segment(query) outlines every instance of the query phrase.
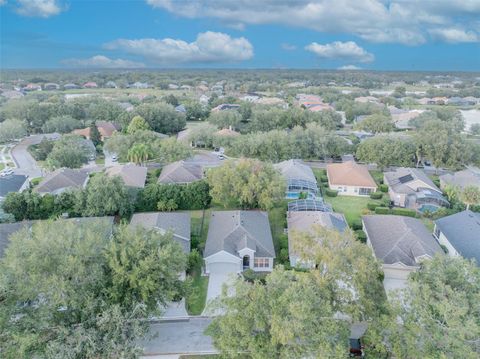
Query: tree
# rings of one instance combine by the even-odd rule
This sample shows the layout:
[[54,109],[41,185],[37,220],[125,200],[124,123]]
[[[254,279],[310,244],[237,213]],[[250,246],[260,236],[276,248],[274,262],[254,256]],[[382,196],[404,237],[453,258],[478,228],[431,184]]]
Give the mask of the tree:
[[191,102],[186,104],[186,120],[189,121],[201,120],[206,118],[209,114],[207,110],[203,108],[203,106],[197,101],[193,101]]
[[150,126],[148,124],[145,120],[145,119],[138,115],[133,117],[129,125],[128,124],[127,133],[129,134],[133,134],[138,131],[150,130]]
[[150,159],[152,155],[152,151],[150,147],[146,144],[142,143],[139,143],[134,145],[128,150],[128,154],[127,157],[129,161],[133,162],[138,165],[144,163],[149,159]]
[[207,121],[214,125],[218,128],[227,128],[231,127],[235,129],[238,128],[242,120],[241,115],[237,111],[233,110],[227,110],[221,111],[211,112]]
[[47,157],[47,164],[54,169],[63,167],[74,168],[78,168],[87,163],[93,151],[92,149],[88,147],[88,141],[76,135],[64,135],[61,139],[57,140],[54,145],[52,150]]
[[467,186],[460,191],[460,200],[467,205],[467,210],[469,209],[471,205],[476,205],[480,204],[480,188],[476,186],[470,185],[471,186]]
[[187,258],[180,245],[172,239],[173,233],[162,234],[155,230],[147,230],[138,226],[134,229],[124,226],[118,229],[105,254],[108,265],[110,269],[111,285],[109,289],[108,296],[113,303],[132,308],[137,303],[145,303],[149,312],[156,312],[159,303],[164,306],[169,301],[183,296],[183,283],[180,279],[179,273],[185,270]]
[[257,160],[243,159],[237,162],[231,161],[220,167],[212,169],[207,173],[208,182],[211,188],[211,195],[214,201],[225,205],[226,207],[230,205],[239,206],[243,208],[260,208],[266,210],[271,209],[277,202],[283,198],[285,190],[285,184],[280,175],[271,164],[261,162]]
[[477,136],[480,136],[480,123],[475,123],[470,126],[470,133]]
[[450,202],[451,202],[457,199],[459,195],[459,188],[451,184],[447,184],[443,189],[443,191],[449,201]]
[[178,100],[175,95],[171,94],[170,94],[166,96],[165,96],[163,100],[168,104],[173,106],[174,107],[178,106],[179,104]]
[[82,122],[68,115],[59,116],[53,117],[46,121],[41,130],[45,133],[52,133],[57,132],[62,134],[71,132],[75,129],[82,127]]
[[383,133],[390,132],[394,130],[394,125],[390,117],[380,114],[374,114],[367,117],[362,121],[356,125],[356,129],[367,131],[373,133]]
[[90,126],[90,139],[96,148],[100,143],[101,145],[101,135],[96,125],[97,124],[93,122]]
[[384,351],[397,358],[478,358],[480,354],[480,313],[478,309],[480,294],[480,271],[474,262],[466,260],[459,257],[437,256],[433,259],[422,262],[420,269],[410,275],[407,289],[398,294],[397,299],[394,303],[391,314],[385,318],[381,324],[372,326],[372,329],[380,329],[378,335],[372,338],[378,347],[385,343]]
[[14,119],[8,119],[0,123],[0,143],[7,142],[24,137],[27,133],[27,131],[24,122]]
[[135,358],[143,353],[138,340],[143,339],[148,329],[148,323],[143,319],[159,312],[156,302],[162,303],[183,294],[182,284],[178,282],[178,273],[185,268],[185,257],[178,245],[171,240],[171,234],[162,234],[139,229],[122,228],[112,232],[112,223],[107,219],[92,219],[81,221],[68,219],[55,221],[44,221],[33,224],[32,230],[26,228],[11,236],[10,244],[0,264],[0,283],[2,304],[0,308],[0,349],[4,358],[32,357],[65,358]]
[[173,106],[161,103],[147,103],[137,106],[132,112],[133,116],[138,115],[143,117],[153,131],[168,134],[176,133],[182,130],[186,124],[186,120],[184,115],[176,111]]
[[31,145],[28,149],[30,153],[31,153],[35,160],[40,161],[45,161],[53,149],[54,145],[54,142],[44,137],[41,142],[37,145]]
[[[379,265],[372,256],[369,248],[354,239],[353,234],[349,231],[342,233],[316,226],[312,232],[296,232],[296,249],[303,259],[318,265],[307,271],[285,271],[282,266],[276,266],[263,285],[258,279],[253,284],[238,279],[234,286],[234,294],[229,295],[225,287],[217,305],[224,313],[214,318],[206,333],[212,335],[214,344],[224,356],[235,358],[240,353],[247,353],[253,358],[273,357],[278,358],[305,358],[309,357],[330,358],[344,358],[348,350],[348,340],[350,323],[360,320],[373,320],[385,313],[385,298],[380,277],[381,270]],[[349,317],[349,319],[340,319],[339,313]]]
[[188,158],[192,155],[192,150],[183,143],[178,141],[174,137],[163,140],[160,144],[160,148],[158,154],[158,160],[163,163],[169,163]]
[[392,135],[379,135],[361,142],[357,148],[356,157],[360,160],[369,163],[376,163],[379,168],[383,169],[389,166],[401,166],[408,167],[412,165],[415,157],[415,144],[410,138],[404,138]]
[[392,94],[393,97],[398,98],[402,98],[406,96],[406,88],[403,86],[399,86],[395,88],[393,93]]
[[108,177],[104,174],[96,174],[90,179],[84,192],[83,193],[79,192],[80,197],[77,203],[83,215],[86,216],[98,216],[115,215],[126,216],[131,213],[132,207],[130,197],[126,188],[120,177],[116,176],[112,177]]

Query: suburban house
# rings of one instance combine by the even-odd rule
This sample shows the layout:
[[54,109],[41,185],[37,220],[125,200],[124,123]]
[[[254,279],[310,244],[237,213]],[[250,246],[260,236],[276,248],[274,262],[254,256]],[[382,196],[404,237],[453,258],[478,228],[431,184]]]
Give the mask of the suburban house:
[[353,161],[349,161],[342,163],[333,163],[327,164],[327,176],[330,189],[337,190],[339,195],[360,196],[368,196],[377,190],[377,185],[376,183],[370,174],[366,166],[357,164]]
[[468,186],[475,186],[480,188],[480,168],[470,167],[467,169],[450,174],[446,174],[439,176],[441,189],[446,187],[444,186],[450,185],[462,189]]
[[384,275],[384,287],[387,293],[392,290],[405,288],[409,274],[417,269],[422,261],[426,259],[430,259],[437,254],[443,254],[443,250],[429,231],[420,220],[411,217],[391,215],[368,215],[362,217],[363,225],[363,229],[367,236],[367,245],[372,249],[375,256],[382,264]]
[[476,263],[480,266],[480,213],[476,213],[469,210],[466,210],[461,212],[445,217],[439,219],[435,221],[434,234],[440,244],[445,247],[449,256],[461,256],[468,259],[475,259]]
[[229,128],[224,128],[220,130],[215,133],[217,136],[228,137],[230,136],[231,137],[239,136],[240,134],[240,133],[232,129],[231,125]]
[[237,110],[241,106],[237,104],[221,104],[215,107],[216,108],[211,109],[211,112],[216,112],[228,110]]
[[56,195],[66,191],[85,188],[89,178],[88,172],[83,170],[66,168],[61,168],[54,171],[47,175],[33,190],[38,193],[43,195],[48,194],[52,194]]
[[83,86],[83,88],[98,88],[98,86],[96,82],[86,82]]
[[60,89],[60,85],[55,83],[45,83],[43,88],[45,89],[43,90],[58,90]]
[[110,177],[115,176],[119,176],[123,181],[126,186],[136,188],[144,188],[147,175],[147,167],[139,166],[132,163],[121,165],[117,165],[109,167],[105,170],[105,174]]
[[153,229],[163,234],[171,231],[173,240],[180,244],[186,254],[190,253],[190,237],[191,233],[190,218],[190,213],[172,212],[149,212],[147,213],[137,213],[133,214],[130,224],[132,226],[141,226],[147,229]]
[[290,212],[287,212],[288,238],[289,256],[291,266],[293,267],[297,266],[311,268],[315,264],[302,261],[296,251],[296,245],[297,247],[295,232],[305,232],[314,233],[314,227],[317,226],[325,227],[329,229],[335,229],[342,233],[348,227],[344,215],[340,213],[325,212],[319,211],[310,211]]
[[287,182],[286,187],[286,199],[298,199],[301,197],[315,198],[318,192],[317,180],[311,168],[302,161],[297,159],[293,159],[284,161],[274,165],[275,168],[280,171],[280,172]]
[[0,178],[0,201],[7,196],[8,193],[13,192],[21,192],[29,187],[30,183],[28,177],[24,175],[11,174]]
[[423,211],[427,210],[431,212],[435,211],[442,206],[449,206],[449,202],[443,197],[442,192],[422,170],[415,168],[398,168],[392,171],[384,173],[384,183],[389,187],[388,192],[391,200],[395,206],[403,207]]
[[205,268],[206,275],[212,272],[229,272],[239,273],[247,269],[251,269],[255,271],[271,271],[273,268],[273,261],[275,257],[275,253],[268,216],[267,212],[257,211],[247,211],[238,210],[234,211],[214,211],[211,215],[206,243],[204,252]]
[[66,84],[62,87],[66,90],[79,89],[80,87],[80,86],[73,83],[70,83]]
[[[103,140],[112,136],[114,132],[118,131],[119,128],[114,123],[106,121],[97,121],[95,124],[100,134],[102,142]],[[90,139],[90,127],[86,127],[88,128],[74,130],[72,133],[82,136],[88,139]]]
[[204,174],[203,167],[197,164],[193,163],[188,163],[184,161],[178,161],[167,165],[163,168],[158,180],[158,183],[167,184],[186,184],[198,181],[204,178]]

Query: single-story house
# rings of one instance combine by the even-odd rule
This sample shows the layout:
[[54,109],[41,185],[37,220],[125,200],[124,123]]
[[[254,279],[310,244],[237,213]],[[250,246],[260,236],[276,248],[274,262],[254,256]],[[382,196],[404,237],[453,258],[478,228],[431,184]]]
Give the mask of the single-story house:
[[436,210],[442,206],[448,206],[449,202],[443,197],[442,192],[433,182],[421,169],[413,168],[407,168],[401,167],[389,172],[384,172],[384,183],[389,187],[388,192],[391,200],[395,206],[403,207],[422,211],[427,210],[431,212]]
[[388,215],[368,215],[362,217],[363,225],[363,229],[367,237],[367,245],[372,249],[375,256],[382,264],[384,275],[384,287],[387,293],[392,290],[406,288],[408,275],[417,269],[421,262],[426,259],[430,259],[437,254],[443,254],[443,250],[429,231],[419,219],[404,216]]
[[8,193],[13,192],[21,192],[29,187],[30,183],[28,177],[24,175],[12,174],[0,178],[0,201],[7,196]]
[[273,261],[275,257],[275,253],[271,231],[267,212],[257,211],[250,211],[236,210],[234,211],[213,211],[211,215],[206,243],[204,252],[205,268],[206,275],[212,272],[229,271],[239,273],[246,269],[262,272],[273,270]]
[[302,193],[304,193],[310,198],[315,198],[318,192],[317,180],[311,168],[302,161],[297,159],[292,159],[275,164],[274,167],[280,172],[287,182],[286,191],[286,199],[296,199],[300,198]]
[[110,177],[115,176],[119,176],[123,181],[126,186],[136,188],[144,188],[147,175],[147,167],[139,166],[132,163],[121,165],[117,165],[110,167],[105,170],[106,175]]
[[450,174],[444,174],[439,177],[440,181],[440,185],[443,190],[447,185],[455,186],[462,189],[468,186],[475,186],[480,188],[480,168],[470,167],[467,169]]
[[163,234],[171,231],[173,236],[173,240],[180,244],[186,254],[190,253],[190,240],[191,234],[190,217],[190,213],[172,212],[150,212],[146,213],[137,213],[133,214],[130,224],[132,226],[141,226],[147,229],[153,229]]
[[315,226],[325,227],[329,229],[335,229],[342,232],[348,227],[344,215],[340,213],[336,213],[319,211],[299,211],[301,212],[293,211],[294,212],[289,211],[287,214],[288,236],[289,257],[291,266],[294,267],[298,265],[302,267],[312,267],[314,264],[308,264],[301,260],[295,250],[296,246],[294,232],[306,232],[313,233]]
[[[112,136],[114,132],[118,131],[118,126],[111,122],[105,121],[98,121],[95,123],[101,137],[102,142],[103,140]],[[90,139],[90,127],[85,127],[87,128],[73,130],[72,133],[82,136],[88,139]]]
[[45,194],[59,194],[65,191],[85,188],[89,178],[88,172],[84,170],[65,168],[61,168],[54,171],[47,175],[34,189],[37,193],[44,195]]
[[327,164],[327,176],[330,189],[337,190],[339,195],[362,196],[368,196],[377,190],[377,185],[376,183],[370,174],[366,166],[357,164],[353,161],[349,161],[342,163],[331,163]]
[[63,87],[65,90],[78,89],[80,88],[80,86],[76,84],[72,83],[67,83],[69,84],[65,84]]
[[[236,110],[240,108],[240,105],[238,104],[220,104],[211,110],[211,112],[216,112],[228,110]],[[223,92],[223,89],[222,90]]]
[[198,181],[204,178],[204,174],[203,167],[199,165],[194,163],[190,163],[183,161],[178,161],[167,165],[163,168],[158,180],[158,183],[167,184],[186,184]]
[[230,137],[235,137],[240,135],[240,133],[232,129],[231,125],[229,128],[224,128],[220,130],[215,133],[217,136]]
[[447,250],[447,254],[451,256],[461,256],[468,259],[474,259],[480,267],[480,213],[476,213],[469,210],[466,210],[461,212],[445,217],[439,219],[435,221],[434,234],[440,244],[444,246]]
[[96,82],[87,82],[82,86],[85,88],[98,88],[98,86]]
[[45,83],[44,86],[44,90],[58,90],[60,89],[60,85],[55,83]]

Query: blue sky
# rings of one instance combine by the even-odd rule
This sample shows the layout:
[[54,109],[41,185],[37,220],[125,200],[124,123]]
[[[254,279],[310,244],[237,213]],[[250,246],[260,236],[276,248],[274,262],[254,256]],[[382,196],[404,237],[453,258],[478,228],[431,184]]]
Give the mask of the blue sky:
[[480,71],[480,0],[424,0],[420,1],[410,0],[129,0],[0,0],[0,68],[129,68],[144,67],[163,68],[167,67],[260,68],[308,68],[331,69],[343,67],[382,70],[425,70]]

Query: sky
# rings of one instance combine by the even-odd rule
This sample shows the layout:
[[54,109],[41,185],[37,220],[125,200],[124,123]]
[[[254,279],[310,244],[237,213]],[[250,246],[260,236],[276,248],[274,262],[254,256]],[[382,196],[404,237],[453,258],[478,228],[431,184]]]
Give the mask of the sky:
[[346,69],[428,71],[480,71],[480,0],[222,0],[0,0],[0,68],[271,68]]

